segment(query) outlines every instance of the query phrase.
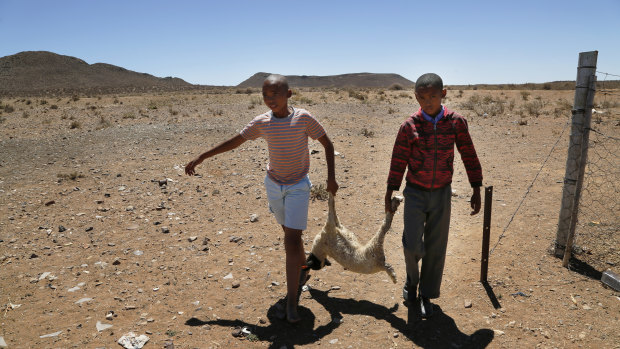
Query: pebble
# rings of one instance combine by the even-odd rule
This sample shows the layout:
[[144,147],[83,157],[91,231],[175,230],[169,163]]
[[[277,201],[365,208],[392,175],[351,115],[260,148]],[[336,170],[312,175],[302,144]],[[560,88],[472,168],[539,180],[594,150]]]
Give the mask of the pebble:
[[96,326],[97,331],[100,332],[101,332],[114,326],[110,324],[101,323],[100,321],[97,321]]
[[79,304],[81,304],[85,302],[89,302],[93,300],[92,298],[82,298],[74,303]]
[[162,233],[166,234],[170,233],[170,231],[168,227],[166,226],[165,226],[161,227],[161,229]]
[[62,333],[64,331],[58,331],[56,332],[40,336],[38,337],[41,338],[47,338],[56,337]]
[[258,214],[251,214],[250,217],[250,222],[257,222],[259,217]]
[[3,337],[1,335],[0,337],[0,348],[6,348],[8,347]]
[[464,303],[464,307],[467,308],[471,308],[472,306],[472,301],[470,300],[465,300]]

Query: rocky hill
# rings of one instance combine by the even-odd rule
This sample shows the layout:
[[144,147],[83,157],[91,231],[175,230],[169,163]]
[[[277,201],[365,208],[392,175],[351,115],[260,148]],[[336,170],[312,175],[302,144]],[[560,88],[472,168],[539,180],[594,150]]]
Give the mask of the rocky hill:
[[0,95],[19,95],[52,93],[93,92],[97,93],[131,91],[146,91],[177,90],[190,88],[195,86],[181,79],[172,77],[160,78],[148,74],[131,71],[117,66],[101,63],[89,64],[80,59],[45,51],[27,51],[0,58]]
[[[301,75],[303,76],[289,75],[286,76],[291,87],[372,87],[387,88],[394,85],[400,85],[403,87],[412,87],[415,83],[397,74],[354,73],[352,74],[347,74],[328,76],[311,76]],[[236,87],[245,88],[262,88],[263,80],[271,73],[259,72],[241,83]]]

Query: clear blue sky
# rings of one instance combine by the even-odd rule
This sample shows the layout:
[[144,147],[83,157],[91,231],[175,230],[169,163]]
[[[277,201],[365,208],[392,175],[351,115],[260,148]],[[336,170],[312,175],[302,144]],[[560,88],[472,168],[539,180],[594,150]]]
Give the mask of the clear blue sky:
[[0,0],[0,57],[24,51],[50,51],[79,58],[89,63],[107,63],[161,77],[175,76],[192,83],[210,85],[235,85],[259,71],[295,75],[332,75],[363,72],[396,73],[414,81],[421,73],[436,72],[442,76],[446,84],[507,83],[540,82],[575,79],[579,52],[599,50],[597,70],[620,75],[620,0],[429,1],[364,1],[319,0],[307,1],[252,0],[184,1],[107,0],[103,1]]

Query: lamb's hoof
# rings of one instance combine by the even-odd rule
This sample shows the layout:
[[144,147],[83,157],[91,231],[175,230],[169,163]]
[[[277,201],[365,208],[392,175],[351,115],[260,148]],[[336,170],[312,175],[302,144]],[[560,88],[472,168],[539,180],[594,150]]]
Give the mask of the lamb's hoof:
[[306,262],[306,267],[315,270],[320,270],[322,267],[321,261],[314,255],[312,254],[310,254],[307,259]]

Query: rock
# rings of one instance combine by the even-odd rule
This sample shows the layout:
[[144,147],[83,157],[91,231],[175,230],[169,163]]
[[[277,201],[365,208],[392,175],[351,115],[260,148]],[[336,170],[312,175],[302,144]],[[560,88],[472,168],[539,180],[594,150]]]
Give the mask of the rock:
[[250,217],[250,222],[257,222],[259,217],[258,214],[251,214]]
[[96,326],[97,331],[100,332],[101,332],[112,327],[114,326],[110,324],[106,324],[99,322],[101,321],[97,321]]
[[116,257],[113,262],[112,264],[115,265],[120,265],[121,263],[120,259],[117,257]]
[[81,299],[75,302],[75,304],[81,304],[85,302],[89,302],[93,300],[92,298],[81,298]]
[[115,316],[114,311],[110,311],[106,314],[105,318],[108,320],[113,320],[114,316]]
[[1,335],[0,337],[0,348],[6,348],[8,347],[3,337]]
[[143,255],[144,252],[140,250],[136,250],[132,253],[137,256]]
[[505,332],[500,330],[493,330],[496,336],[500,336],[505,334]]
[[472,306],[472,301],[470,300],[465,300],[464,303],[464,307],[467,308],[471,308]]
[[232,279],[233,277],[232,273],[231,273],[227,274],[227,275],[222,278],[224,279]]
[[197,236],[190,236],[188,239],[189,242],[192,242],[197,240]]
[[162,233],[166,234],[170,233],[170,231],[168,227],[166,226],[162,226],[161,229]]
[[64,226],[60,225],[58,228],[58,231],[61,232],[65,232],[67,230]]
[[40,336],[38,337],[41,338],[47,338],[56,337],[62,333],[64,331],[58,331],[56,332]]
[[85,229],[85,232],[89,232],[93,230],[94,228],[91,226]]
[[150,339],[148,336],[144,335],[137,336],[134,332],[129,332],[121,337],[117,342],[117,343],[121,345],[127,349],[139,349],[143,347]]
[[47,202],[46,201],[45,206],[49,206],[53,204],[55,204],[55,200],[52,200]]
[[238,281],[236,281],[232,283],[232,288],[239,288],[240,286],[240,282]]

